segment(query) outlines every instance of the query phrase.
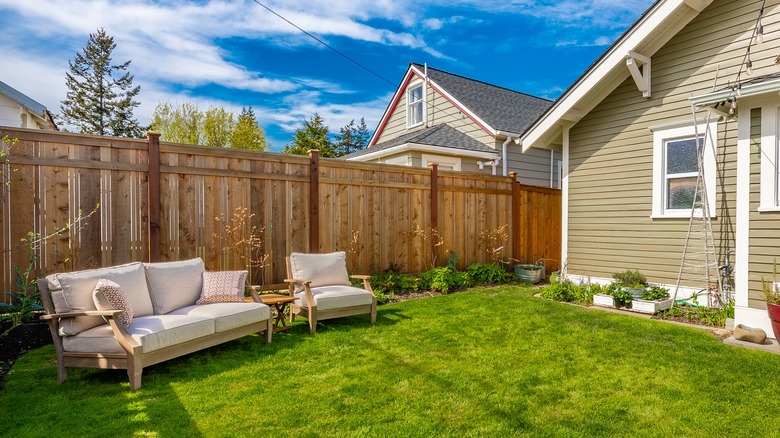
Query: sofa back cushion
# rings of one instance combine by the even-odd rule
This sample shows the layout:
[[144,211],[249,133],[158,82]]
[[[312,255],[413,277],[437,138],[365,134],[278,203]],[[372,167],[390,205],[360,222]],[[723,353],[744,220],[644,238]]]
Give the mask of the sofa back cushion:
[[183,307],[194,305],[199,298],[203,287],[203,274],[205,270],[203,259],[197,258],[191,260],[145,264],[146,275],[155,315],[162,315]]
[[[331,253],[321,254],[292,253],[289,258],[291,274],[294,279],[307,280],[311,281],[310,287],[316,287],[332,285],[351,285],[346,267],[346,255],[344,251]],[[302,292],[304,288],[299,284],[295,284],[295,293]]]
[[[118,266],[66,273],[53,274],[46,277],[56,313],[98,310],[93,300],[93,292],[100,279],[110,280],[119,285],[126,294],[136,317],[150,315],[154,312],[146,281],[144,268],[142,263],[137,262]],[[60,327],[60,335],[65,336],[75,335],[83,331],[106,323],[102,317],[77,317],[61,320]]]

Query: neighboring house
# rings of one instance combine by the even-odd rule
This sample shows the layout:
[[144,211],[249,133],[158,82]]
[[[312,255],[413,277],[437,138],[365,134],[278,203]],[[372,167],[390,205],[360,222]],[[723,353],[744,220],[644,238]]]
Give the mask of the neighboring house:
[[0,82],[0,126],[19,127],[23,128],[47,130],[58,130],[51,114],[46,107],[1,81]]
[[[772,279],[773,261],[780,253],[780,176],[776,163],[780,155],[780,95],[777,58],[780,53],[780,34],[776,31],[780,16],[780,0],[767,0],[761,21],[762,0],[661,0],[656,2],[522,136],[522,148],[563,148],[563,214],[562,259],[570,276],[606,282],[614,272],[638,268],[653,282],[675,286],[692,211],[678,195],[688,193],[688,206],[696,179],[696,135],[705,134],[704,172],[719,266],[729,258],[734,269],[735,322],[772,332],[761,294],[761,279]],[[688,292],[704,289],[705,285],[687,282]],[[766,34],[764,43],[757,44],[759,26]]]
[[399,87],[396,91],[366,149],[346,156],[347,160],[353,160],[421,167],[436,163],[442,169],[507,175],[513,171],[518,173],[518,181],[539,186],[558,187],[560,152],[533,149],[523,154],[516,140],[551,104],[549,100],[536,97],[413,63],[409,67]]

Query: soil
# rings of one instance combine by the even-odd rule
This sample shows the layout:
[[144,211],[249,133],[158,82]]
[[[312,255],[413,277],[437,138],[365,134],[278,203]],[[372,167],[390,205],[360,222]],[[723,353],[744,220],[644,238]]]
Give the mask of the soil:
[[0,359],[0,389],[2,389],[5,376],[18,358],[28,351],[52,343],[51,335],[47,324],[39,321],[35,321],[22,324],[13,328],[8,325],[0,325]]

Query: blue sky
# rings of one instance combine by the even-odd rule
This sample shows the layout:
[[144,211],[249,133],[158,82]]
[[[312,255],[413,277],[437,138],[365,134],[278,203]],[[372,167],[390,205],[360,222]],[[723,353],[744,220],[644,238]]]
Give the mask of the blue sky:
[[115,62],[132,60],[130,70],[141,90],[136,116],[143,124],[159,102],[195,102],[204,110],[210,105],[226,106],[237,114],[243,105],[253,107],[274,151],[287,145],[294,130],[317,111],[333,132],[353,119],[364,118],[373,131],[410,62],[427,63],[431,67],[554,100],[626,29],[652,4],[652,0],[565,0],[559,1],[417,0],[258,0],[273,10],[390,81],[391,85],[329,50],[251,0],[148,1],[144,0],[0,0],[0,13],[2,66],[0,79],[56,112],[66,92],[64,76],[69,62],[86,44],[89,33],[102,26],[116,40]]

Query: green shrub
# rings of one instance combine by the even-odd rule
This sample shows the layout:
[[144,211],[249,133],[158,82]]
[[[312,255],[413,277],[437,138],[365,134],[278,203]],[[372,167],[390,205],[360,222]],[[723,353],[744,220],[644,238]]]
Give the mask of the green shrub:
[[440,292],[446,294],[453,290],[469,287],[473,284],[470,277],[467,272],[458,271],[445,267],[438,267],[419,275],[419,282],[420,290],[428,290]]
[[418,290],[418,280],[413,276],[398,273],[392,270],[388,270],[382,273],[372,275],[370,279],[370,283],[373,290],[380,293],[392,295],[413,292]]
[[617,303],[621,303],[625,305],[629,304],[633,299],[633,294],[625,289],[620,285],[616,283],[612,283],[607,289],[609,295],[611,295]]
[[670,298],[669,289],[658,286],[653,286],[642,293],[642,299],[651,301],[658,300],[664,300]]
[[625,271],[613,274],[613,278],[617,284],[618,283],[623,286],[628,287],[647,287],[647,281],[646,277],[637,270],[631,271],[630,269]]
[[540,295],[545,298],[558,301],[569,302],[584,304],[592,302],[593,291],[593,287],[598,285],[576,285],[570,281],[563,281],[559,283],[552,284],[542,289]]
[[475,283],[486,284],[504,284],[512,281],[514,276],[508,272],[500,265],[496,263],[475,263],[470,265],[469,265],[466,272]]

